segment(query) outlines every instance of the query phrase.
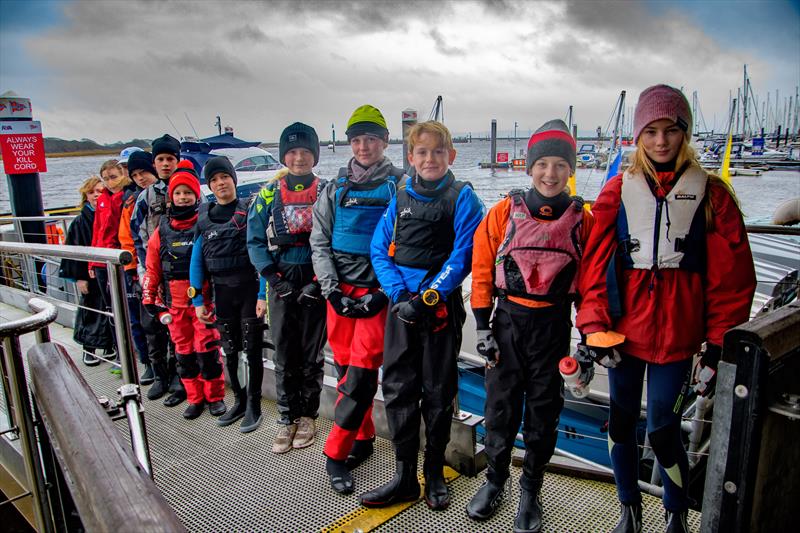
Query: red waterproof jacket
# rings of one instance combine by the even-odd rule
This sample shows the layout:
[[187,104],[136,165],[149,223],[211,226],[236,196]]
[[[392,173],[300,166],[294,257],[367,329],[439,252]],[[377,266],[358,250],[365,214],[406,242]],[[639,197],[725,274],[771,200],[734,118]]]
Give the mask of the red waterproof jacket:
[[[611,330],[624,334],[626,338],[621,351],[649,362],[661,364],[687,359],[700,350],[702,342],[707,341],[721,346],[724,333],[729,329],[747,321],[756,285],[754,265],[742,216],[733,197],[721,184],[709,180],[705,202],[711,202],[713,224],[707,227],[705,236],[707,256],[704,274],[680,269],[663,269],[659,270],[631,269],[621,271],[620,288],[623,316],[615,321],[610,315],[606,277],[608,264],[617,248],[616,227],[621,198],[622,176],[618,175],[606,184],[592,208],[595,222],[582,259],[579,283],[582,304],[577,314],[576,326],[585,334]],[[667,193],[676,180],[673,172],[657,174]]]
[[[92,246],[105,248],[120,249],[119,232],[120,222],[121,218],[124,189],[114,193],[105,188],[97,200],[93,229]],[[105,263],[89,262],[89,268],[100,267],[106,267]]]

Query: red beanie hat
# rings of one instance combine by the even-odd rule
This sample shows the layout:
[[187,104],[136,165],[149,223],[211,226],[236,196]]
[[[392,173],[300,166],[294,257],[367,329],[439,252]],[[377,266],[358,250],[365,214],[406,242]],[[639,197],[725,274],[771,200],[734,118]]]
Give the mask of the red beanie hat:
[[192,190],[199,200],[201,193],[199,179],[191,161],[185,160],[179,162],[176,169],[169,178],[168,193],[168,197],[171,202],[173,194],[176,187],[180,185],[184,185],[188,187]]
[[685,133],[687,139],[691,139],[692,115],[690,106],[685,96],[679,89],[663,84],[648,87],[640,94],[634,115],[634,143],[636,143],[641,132],[648,124],[661,119],[668,119],[676,123]]

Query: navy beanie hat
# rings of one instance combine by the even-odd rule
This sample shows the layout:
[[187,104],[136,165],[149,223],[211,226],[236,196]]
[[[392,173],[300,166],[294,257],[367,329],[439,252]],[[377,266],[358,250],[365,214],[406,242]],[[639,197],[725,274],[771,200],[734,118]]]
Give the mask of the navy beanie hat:
[[154,175],[152,176],[158,177],[157,172],[153,165],[153,157],[151,153],[144,151],[137,151],[129,155],[127,166],[129,175],[133,175],[136,170],[143,170]]
[[152,141],[152,154],[154,159],[160,154],[170,154],[176,157],[176,159],[180,159],[180,142],[176,139],[168,134],[164,135]]
[[320,145],[318,136],[314,128],[300,122],[296,122],[284,129],[280,137],[279,152],[279,159],[281,163],[285,165],[285,154],[290,150],[296,148],[305,148],[313,153],[315,167],[319,161]]
[[224,156],[216,156],[207,161],[203,169],[203,173],[206,183],[209,183],[211,178],[217,173],[222,172],[229,174],[233,178],[234,184],[238,184],[236,173],[230,160]]

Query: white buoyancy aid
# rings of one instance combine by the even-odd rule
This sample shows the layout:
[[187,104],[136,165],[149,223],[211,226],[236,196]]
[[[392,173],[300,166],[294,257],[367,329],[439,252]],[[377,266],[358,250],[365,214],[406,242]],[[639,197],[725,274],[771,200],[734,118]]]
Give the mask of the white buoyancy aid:
[[629,234],[628,254],[632,263],[628,267],[643,269],[683,268],[688,247],[689,236],[696,216],[704,200],[708,178],[707,173],[693,164],[681,175],[669,193],[663,198],[657,197],[651,190],[644,175],[639,173],[624,172],[622,180],[621,201]]

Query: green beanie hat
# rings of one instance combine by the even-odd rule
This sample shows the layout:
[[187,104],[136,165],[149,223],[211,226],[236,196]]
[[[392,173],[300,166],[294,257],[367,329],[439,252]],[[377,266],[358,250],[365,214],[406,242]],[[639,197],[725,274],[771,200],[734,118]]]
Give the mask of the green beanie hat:
[[364,105],[357,108],[351,116],[347,124],[346,134],[348,141],[357,136],[366,134],[382,138],[388,141],[388,128],[384,117],[378,109],[370,105]]

